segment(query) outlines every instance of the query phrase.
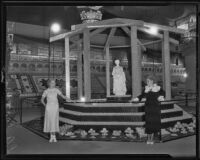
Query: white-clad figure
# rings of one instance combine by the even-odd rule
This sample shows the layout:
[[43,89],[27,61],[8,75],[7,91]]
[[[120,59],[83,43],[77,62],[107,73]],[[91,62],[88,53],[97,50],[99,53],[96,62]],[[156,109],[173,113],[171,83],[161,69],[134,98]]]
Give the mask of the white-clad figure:
[[115,65],[116,65],[113,69],[112,73],[113,77],[113,93],[117,96],[121,96],[126,95],[127,90],[126,85],[126,79],[125,74],[123,70],[123,66],[122,68],[119,64],[120,64],[120,62],[117,58],[117,60],[115,60]]

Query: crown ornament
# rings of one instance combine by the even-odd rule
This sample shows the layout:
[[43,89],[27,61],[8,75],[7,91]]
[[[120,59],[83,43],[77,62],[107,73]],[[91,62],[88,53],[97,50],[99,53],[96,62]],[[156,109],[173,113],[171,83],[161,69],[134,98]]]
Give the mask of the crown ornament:
[[89,11],[83,10],[80,14],[82,22],[83,23],[91,23],[102,20],[102,14],[100,10],[94,10],[90,8]]

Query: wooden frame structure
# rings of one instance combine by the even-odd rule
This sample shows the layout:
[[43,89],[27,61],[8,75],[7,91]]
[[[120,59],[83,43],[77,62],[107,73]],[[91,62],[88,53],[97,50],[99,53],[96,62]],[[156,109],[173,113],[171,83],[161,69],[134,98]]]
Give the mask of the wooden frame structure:
[[[78,89],[78,96],[79,98],[84,95],[86,101],[90,101],[91,97],[91,82],[90,61],[90,57],[91,37],[97,34],[102,32],[110,27],[110,32],[107,37],[105,44],[105,46],[92,46],[95,47],[99,47],[104,49],[106,56],[106,95],[110,97],[110,69],[109,48],[116,48],[131,47],[132,77],[132,98],[134,98],[140,94],[142,89],[141,84],[142,71],[141,70],[141,51],[146,49],[146,45],[162,42],[162,49],[163,75],[163,79],[164,81],[163,86],[166,92],[166,100],[171,100],[171,88],[170,67],[170,42],[177,45],[180,43],[174,39],[169,37],[169,32],[173,32],[179,34],[183,34],[186,32],[183,30],[166,26],[147,23],[137,20],[126,19],[118,18],[111,19],[85,24],[79,24],[71,27],[75,30],[66,33],[60,34],[56,36],[50,38],[50,42],[52,42],[63,39],[65,40],[65,60],[66,82],[66,96],[70,99],[70,68],[69,64],[70,60],[69,58],[70,48],[70,42],[73,42],[72,46],[77,45],[83,44],[83,62],[82,59],[82,54],[78,55],[77,61]],[[160,30],[163,31],[163,35],[159,33],[153,36],[160,38],[160,40],[152,41],[142,44],[137,35],[138,30],[147,33],[148,27],[155,26]],[[113,37],[115,33],[117,28],[121,28],[130,38],[130,45],[115,46],[111,46],[110,42]],[[72,36],[83,34],[83,38],[75,41]],[[83,83],[81,82],[83,78]]]

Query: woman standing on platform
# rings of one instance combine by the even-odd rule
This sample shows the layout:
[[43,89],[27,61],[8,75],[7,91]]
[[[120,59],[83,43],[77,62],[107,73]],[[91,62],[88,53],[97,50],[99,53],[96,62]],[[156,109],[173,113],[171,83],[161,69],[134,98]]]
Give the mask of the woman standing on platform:
[[141,95],[134,99],[133,101],[145,101],[145,131],[147,134],[147,144],[154,144],[154,134],[160,132],[161,126],[161,112],[160,105],[159,101],[163,101],[164,99],[165,92],[161,89],[161,87],[157,85],[156,77],[151,75],[147,77],[147,85],[146,85],[144,90]]
[[[49,142],[57,142],[55,133],[58,132],[59,132],[59,105],[57,95],[60,95],[63,99],[67,99],[61,92],[60,90],[55,87],[56,85],[55,80],[50,80],[48,83],[49,88],[46,89],[43,93],[41,100],[42,103],[45,107],[44,125],[43,131],[49,133],[50,133],[50,138]],[[44,99],[47,98],[47,102],[45,105]]]

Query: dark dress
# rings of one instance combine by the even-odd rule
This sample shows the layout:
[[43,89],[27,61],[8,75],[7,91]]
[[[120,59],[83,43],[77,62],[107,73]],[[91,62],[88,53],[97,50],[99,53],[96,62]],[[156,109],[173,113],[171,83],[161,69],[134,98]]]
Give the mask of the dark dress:
[[158,97],[160,96],[164,96],[165,94],[165,93],[161,88],[158,92],[154,92],[150,91],[147,93],[146,94],[143,90],[143,93],[139,96],[138,97],[140,101],[142,98],[146,98],[145,107],[145,132],[148,134],[156,133],[160,132],[161,126],[161,117],[160,102],[158,101]]

